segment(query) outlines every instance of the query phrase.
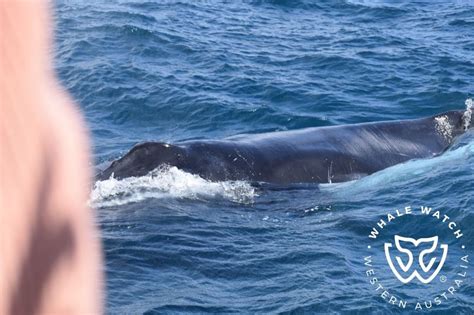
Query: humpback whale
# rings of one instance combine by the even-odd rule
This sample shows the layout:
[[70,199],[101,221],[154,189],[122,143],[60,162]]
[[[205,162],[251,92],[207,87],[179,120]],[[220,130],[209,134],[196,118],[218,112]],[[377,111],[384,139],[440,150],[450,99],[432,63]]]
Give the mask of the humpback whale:
[[474,126],[465,111],[450,111],[429,117],[409,120],[388,121],[324,127],[315,127],[296,130],[257,134],[240,135],[220,140],[195,140],[172,144],[160,142],[149,142],[138,144],[122,157],[115,161],[97,176],[97,180],[105,180],[112,176],[117,179],[144,175],[162,165],[173,166],[211,181],[242,180],[280,184],[301,183],[333,183],[357,179],[394,165],[413,159],[429,158],[442,154],[458,137]]

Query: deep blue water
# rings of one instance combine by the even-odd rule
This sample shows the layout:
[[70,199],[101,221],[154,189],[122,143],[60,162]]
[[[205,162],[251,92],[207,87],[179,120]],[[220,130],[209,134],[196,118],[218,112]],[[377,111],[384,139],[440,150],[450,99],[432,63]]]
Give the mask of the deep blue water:
[[[201,138],[217,139],[232,135],[385,120],[408,119],[466,107],[463,102],[474,94],[474,2],[470,1],[233,1],[77,1],[59,1],[56,5],[56,67],[60,79],[81,107],[92,134],[95,163],[100,167],[125,153],[133,144],[147,140],[174,141]],[[106,311],[111,314],[200,313],[319,313],[382,314],[414,311],[413,301],[423,301],[445,291],[455,277],[456,263],[465,255],[474,260],[474,135],[470,132],[442,157],[405,163],[354,182],[329,185],[303,185],[288,187],[256,187],[244,182],[211,183],[176,169],[133,180],[109,181],[93,189],[90,200],[95,207],[103,239],[107,292]],[[450,246],[445,264],[437,278],[427,285],[415,281],[402,286],[383,260],[383,245],[394,233],[415,238],[437,236]],[[430,205],[448,215],[464,231],[461,240],[455,239],[443,223],[418,213],[398,218],[386,230],[385,238],[372,244],[368,234],[377,221],[407,206]],[[430,310],[432,314],[474,314],[474,283],[471,264],[460,288]],[[384,300],[370,283],[363,257],[373,254],[377,275],[390,293],[411,303],[404,311]]]

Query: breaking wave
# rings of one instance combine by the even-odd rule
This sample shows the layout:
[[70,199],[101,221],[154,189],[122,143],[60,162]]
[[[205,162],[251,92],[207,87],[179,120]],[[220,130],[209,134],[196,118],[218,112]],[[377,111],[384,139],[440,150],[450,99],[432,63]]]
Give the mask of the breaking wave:
[[202,178],[202,177],[185,172],[175,167],[160,167],[143,176],[118,179],[112,177],[106,180],[96,182],[92,190],[89,203],[95,207],[105,207],[116,206],[134,202],[138,202],[150,198],[181,198],[198,200],[201,199],[205,200],[210,199],[220,198],[239,203],[252,203],[257,194],[256,188],[249,183],[244,181],[232,181],[212,182]]
[[[451,149],[439,156],[427,159],[410,160],[404,163],[398,164],[357,180],[342,183],[330,184],[320,184],[321,191],[344,195],[349,194],[365,193],[369,188],[385,187],[386,188],[394,185],[397,183],[408,183],[410,179],[417,178],[425,178],[437,175],[443,176],[443,172],[459,170],[458,165],[465,165],[470,165],[470,160],[474,157],[474,135],[470,134],[463,138],[460,143],[456,143]],[[468,173],[474,170],[469,166]],[[465,160],[469,162],[461,162]]]

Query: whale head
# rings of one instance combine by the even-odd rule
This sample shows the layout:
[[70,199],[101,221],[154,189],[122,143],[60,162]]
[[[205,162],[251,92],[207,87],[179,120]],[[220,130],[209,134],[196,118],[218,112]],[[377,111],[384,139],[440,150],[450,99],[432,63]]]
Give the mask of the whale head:
[[471,111],[466,111],[463,116],[465,127],[465,129],[470,129],[474,128],[474,118]]
[[474,127],[473,120],[471,117],[471,111],[464,111],[456,110],[454,111],[450,111],[433,116],[433,121],[435,129],[439,135],[445,139],[447,143],[452,143],[455,138],[463,134]]
[[125,155],[119,159],[111,163],[109,167],[97,175],[96,180],[104,180],[109,178],[113,175],[117,179],[134,176],[143,176],[161,165],[179,166],[182,161],[183,161],[185,153],[183,149],[178,146],[160,142],[145,142],[135,146]]

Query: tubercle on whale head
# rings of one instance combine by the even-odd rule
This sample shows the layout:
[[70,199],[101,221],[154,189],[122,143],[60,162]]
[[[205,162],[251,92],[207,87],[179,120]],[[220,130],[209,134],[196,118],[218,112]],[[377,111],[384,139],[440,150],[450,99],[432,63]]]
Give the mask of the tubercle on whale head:
[[117,179],[134,176],[142,176],[147,174],[154,169],[162,165],[179,166],[185,157],[185,153],[184,149],[178,146],[160,142],[146,142],[135,145],[129,152],[119,159],[112,162],[109,167],[97,175],[96,180],[104,180],[109,178],[112,176]]
[[473,122],[471,118],[471,111],[467,110],[466,111],[460,110],[454,110],[438,114],[433,117],[433,121],[436,129],[439,133],[450,141],[456,137],[464,133],[473,127]]
[[465,131],[469,130],[470,129],[474,128],[474,120],[472,116],[472,110],[466,110],[463,115],[463,121],[464,125],[463,126]]
[[465,112],[463,113],[464,129],[466,130],[470,129],[474,127],[474,120],[472,117],[472,112],[474,109],[474,102],[472,98],[468,98],[465,102],[466,108]]

